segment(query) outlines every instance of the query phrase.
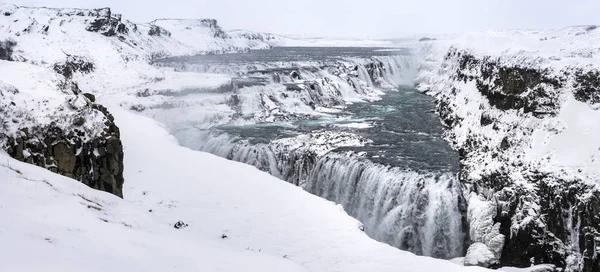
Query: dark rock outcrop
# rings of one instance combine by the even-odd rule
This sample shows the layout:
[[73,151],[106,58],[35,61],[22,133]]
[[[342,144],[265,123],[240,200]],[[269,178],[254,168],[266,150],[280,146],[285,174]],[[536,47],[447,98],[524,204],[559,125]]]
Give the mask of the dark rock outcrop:
[[160,27],[155,25],[151,25],[150,28],[149,32],[148,30],[148,35],[153,36],[165,36],[170,37],[171,35],[172,34],[168,31]]
[[97,14],[97,18],[89,23],[89,24],[86,28],[87,31],[100,33],[105,36],[110,37],[114,36],[118,34],[125,34],[129,32],[129,28],[121,21],[121,16],[117,14],[113,15],[109,8],[103,8],[94,10]]
[[56,72],[64,76],[67,80],[71,79],[74,73],[78,72],[84,74],[92,73],[95,69],[94,63],[82,57],[70,55],[67,55],[67,59],[65,61],[54,64],[53,69]]
[[600,104],[600,71],[596,70],[589,71],[585,72],[579,68],[575,73],[575,78],[574,95],[577,100],[583,102],[587,103],[594,106]]
[[13,59],[12,54],[13,56],[14,47],[15,47],[17,43],[13,40],[12,39],[8,39],[4,41],[0,41],[0,60],[5,60],[12,61]]
[[[114,122],[114,118],[104,106],[94,103],[80,94],[74,94],[72,99],[77,100],[79,104],[66,114],[57,115],[53,122],[42,124],[36,122],[32,116],[22,114],[23,110],[18,104],[8,101],[0,111],[0,124],[3,128],[0,132],[0,147],[15,159],[42,167],[54,172],[77,180],[93,188],[111,193],[122,198],[123,174],[123,148],[120,138],[120,131]],[[12,88],[0,92],[2,99],[10,100],[11,95],[19,95],[19,90]],[[17,128],[16,132],[8,133],[9,127]],[[9,116],[13,116],[10,124],[5,119]],[[70,101],[74,106],[77,101]]]
[[213,19],[201,19],[201,24],[209,28],[213,34],[213,37],[225,39],[229,37],[227,33],[219,26],[217,20]]
[[524,66],[510,65],[505,65],[501,64],[500,60],[489,57],[477,58],[469,53],[456,50],[451,50],[446,57],[446,59],[458,58],[459,65],[455,75],[457,80],[465,82],[470,81],[475,81],[477,88],[481,94],[488,98],[489,103],[496,108],[503,110],[522,110],[526,113],[532,113],[537,117],[541,117],[547,114],[551,115],[555,115],[558,109],[558,90],[563,85],[559,79],[551,75],[551,71],[547,69],[537,69]]

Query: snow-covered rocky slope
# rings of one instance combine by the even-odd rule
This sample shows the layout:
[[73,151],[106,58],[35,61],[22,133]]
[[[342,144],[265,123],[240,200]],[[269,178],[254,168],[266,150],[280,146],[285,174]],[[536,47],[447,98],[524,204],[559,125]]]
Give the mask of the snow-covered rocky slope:
[[50,69],[25,63],[0,60],[0,146],[14,158],[36,165],[78,180],[91,187],[122,196],[123,176],[123,155],[119,129],[114,123],[114,118],[103,106],[95,103],[94,95],[82,93],[76,84]]
[[10,58],[16,62],[1,61],[0,82],[3,109],[0,113],[3,129],[0,133],[0,144],[12,157],[38,165],[79,180],[95,188],[105,190],[120,196],[123,180],[122,149],[119,138],[119,129],[114,125],[111,114],[102,106],[94,103],[95,95],[110,92],[117,92],[122,88],[164,78],[163,74],[150,66],[147,61],[158,56],[182,55],[215,52],[245,51],[251,48],[270,48],[273,37],[261,39],[259,33],[255,39],[246,38],[238,32],[231,37],[219,27],[216,21],[211,19],[175,21],[179,24],[168,24],[169,20],[159,20],[146,24],[134,24],[111,12],[108,8],[93,10],[37,8],[20,7],[0,2],[0,41],[11,40],[17,43]]
[[470,237],[472,241],[486,244],[503,265],[526,267],[532,264],[551,263],[571,271],[600,271],[600,190],[600,71],[600,31],[594,25],[551,31],[506,31],[468,34],[440,38],[436,41],[421,43],[424,61],[417,81],[421,90],[435,97],[438,103],[438,112],[448,128],[447,138],[461,154],[460,178],[469,201]]

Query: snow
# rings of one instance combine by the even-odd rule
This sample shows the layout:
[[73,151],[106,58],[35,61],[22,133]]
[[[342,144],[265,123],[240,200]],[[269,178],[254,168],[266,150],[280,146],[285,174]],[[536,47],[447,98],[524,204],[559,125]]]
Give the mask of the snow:
[[531,267],[525,268],[503,267],[497,270],[500,270],[498,271],[513,272],[550,272],[555,271],[555,266],[551,265],[536,265]]
[[367,123],[351,122],[353,123],[340,124],[336,124],[336,126],[342,127],[355,128],[360,129],[364,129],[373,127],[373,125],[368,123]]
[[185,232],[175,230],[168,221],[149,212],[143,207],[108,194],[90,189],[77,182],[36,167],[12,160],[4,154],[0,154],[0,189],[0,216],[10,219],[10,224],[3,224],[0,228],[0,249],[3,259],[0,271],[167,271],[171,270],[186,271],[242,271],[308,271],[286,258],[228,247],[215,240],[199,238],[191,241]]
[[600,137],[595,137],[600,134],[600,116],[600,111],[594,110],[584,103],[576,100],[570,96],[565,102],[559,114],[559,118],[548,123],[544,126],[537,128],[532,135],[531,151],[528,155],[527,159],[533,161],[539,161],[550,157],[550,161],[544,167],[553,168],[576,169],[585,173],[598,172],[600,168]]
[[466,256],[463,261],[465,266],[476,266],[474,265],[488,267],[499,262],[495,255],[485,244],[481,243],[473,243],[469,248]]
[[[5,259],[0,266],[2,271],[73,270],[104,271],[108,270],[149,271],[177,270],[182,271],[321,271],[362,271],[366,270],[389,271],[486,271],[481,268],[464,268],[447,261],[418,256],[372,240],[359,229],[359,222],[347,215],[339,206],[309,194],[299,188],[281,181],[252,167],[181,147],[163,127],[154,121],[111,105],[110,109],[121,128],[125,152],[125,200],[86,187],[77,182],[36,167],[18,162],[0,153],[0,217],[11,218],[11,223],[0,226],[0,246],[0,253]],[[187,228],[177,230],[171,226],[180,220],[188,224]],[[220,238],[224,233],[228,239]]]
[[469,229],[470,233],[470,238],[473,242],[485,245],[487,249],[493,253],[496,259],[500,259],[505,240],[505,236],[500,233],[500,223],[495,223],[494,218],[498,209],[491,201],[486,201],[476,194],[475,193],[471,193],[468,199],[468,204],[467,219],[470,225]]
[[[2,123],[10,121],[24,127],[36,125],[45,126],[53,122],[63,128],[71,125],[76,117],[80,116],[81,112],[85,112],[87,119],[82,128],[92,134],[99,133],[104,126],[105,118],[101,113],[85,109],[89,102],[83,95],[72,93],[69,84],[64,83],[64,78],[50,69],[26,63],[16,62],[11,62],[0,60],[0,95],[2,99],[0,103],[1,107],[10,110],[0,111],[0,126],[4,129],[3,133],[10,135],[17,133],[18,125],[7,125]],[[60,88],[61,84],[66,84],[67,88]]]
[[305,152],[309,151],[313,152],[319,156],[325,155],[330,151],[340,147],[350,147],[363,146],[371,141],[359,135],[347,132],[317,131],[309,134],[305,134],[290,138],[279,139],[272,141],[272,144],[281,146],[289,150],[301,150]]

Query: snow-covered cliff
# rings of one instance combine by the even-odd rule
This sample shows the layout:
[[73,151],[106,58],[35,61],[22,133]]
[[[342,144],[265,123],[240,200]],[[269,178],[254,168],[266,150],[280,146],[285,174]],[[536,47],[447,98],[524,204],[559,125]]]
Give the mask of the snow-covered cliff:
[[470,203],[471,240],[485,244],[497,255],[503,265],[524,266],[541,263],[552,263],[572,271],[600,271],[600,260],[597,253],[600,249],[600,127],[599,99],[600,95],[600,32],[593,25],[552,31],[508,31],[464,34],[421,44],[425,60],[418,79],[420,89],[436,98],[440,116],[448,128],[447,138],[461,154],[461,179],[466,195],[473,192]]
[[90,186],[122,196],[123,153],[119,137],[119,130],[107,109],[93,100],[107,92],[119,92],[119,88],[135,85],[160,78],[163,74],[150,66],[149,61],[154,58],[163,56],[244,51],[253,48],[268,48],[272,45],[265,39],[251,39],[235,34],[233,38],[219,27],[216,21],[211,19],[191,20],[159,20],[146,24],[136,24],[124,19],[107,8],[93,10],[73,9],[32,8],[0,3],[0,39],[2,48],[9,46],[3,41],[11,41],[10,55],[1,60],[0,85],[2,99],[0,145],[13,157],[51,170],[79,180]]
[[[0,6],[0,39],[11,37],[19,43],[16,58],[41,63],[52,63],[66,58],[60,52],[101,59],[105,62],[109,60],[119,60],[123,62],[155,56],[184,55],[217,52],[227,52],[269,48],[273,45],[269,41],[276,39],[274,35],[256,33],[261,39],[241,34],[238,30],[230,34],[222,29],[214,19],[183,20],[169,19],[161,19],[142,24],[137,24],[124,19],[119,14],[115,14],[108,8],[94,10],[41,8],[21,7],[3,3]],[[278,36],[278,40],[285,39]]]

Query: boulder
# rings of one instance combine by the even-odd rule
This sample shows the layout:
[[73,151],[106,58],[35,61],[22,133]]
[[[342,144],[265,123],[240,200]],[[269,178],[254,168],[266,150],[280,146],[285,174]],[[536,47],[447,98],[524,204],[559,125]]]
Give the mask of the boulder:
[[485,244],[481,243],[474,243],[468,248],[466,257],[464,259],[464,266],[477,266],[489,268],[493,266],[498,264],[499,262],[495,255]]

